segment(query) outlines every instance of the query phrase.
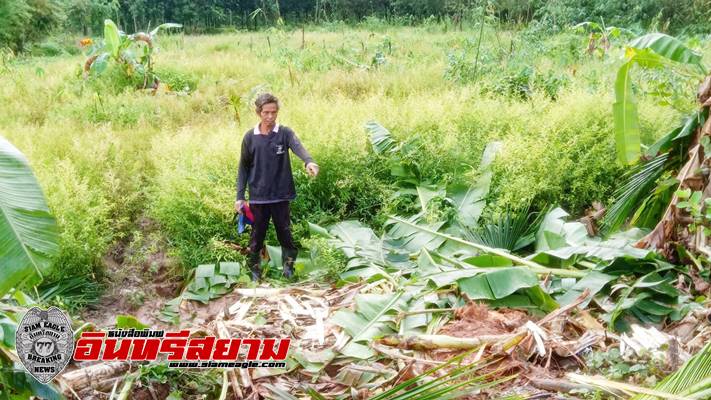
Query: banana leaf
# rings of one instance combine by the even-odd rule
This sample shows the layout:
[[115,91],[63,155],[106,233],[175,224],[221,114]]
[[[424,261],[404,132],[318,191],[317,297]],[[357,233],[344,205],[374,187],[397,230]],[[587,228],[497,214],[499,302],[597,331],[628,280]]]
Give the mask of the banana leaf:
[[481,161],[478,170],[479,176],[473,184],[469,185],[456,184],[447,188],[447,194],[454,205],[457,215],[457,221],[465,227],[472,228],[476,226],[486,204],[486,198],[489,194],[493,173],[491,170],[491,165],[496,155],[502,146],[500,142],[491,142],[486,147],[482,155]]
[[634,62],[631,60],[622,65],[618,71],[615,86],[616,101],[613,105],[613,113],[618,160],[623,164],[632,164],[639,158],[641,145],[640,136],[640,128],[637,102],[634,96],[631,84],[630,69],[634,66]]
[[583,224],[579,222],[566,222],[564,218],[570,216],[563,208],[557,207],[546,213],[536,234],[535,248],[537,252],[562,248],[565,247],[583,245],[588,239],[588,235],[587,230]]
[[347,343],[338,350],[343,356],[361,359],[366,359],[376,356],[375,351],[370,348],[367,343],[377,337],[397,332],[394,321],[398,311],[402,311],[406,306],[403,290],[399,292],[387,295],[373,294],[360,294],[355,297],[356,310],[352,311],[343,309],[339,310],[330,318],[329,322],[342,327],[351,338]]
[[397,150],[398,146],[397,142],[394,140],[390,131],[375,121],[370,121],[366,123],[365,127],[368,132],[373,151],[378,154],[391,153]]
[[55,220],[50,213],[41,189],[24,155],[8,141],[0,136],[0,261],[0,297],[23,282],[36,283],[49,271],[53,258],[58,252],[58,230]]
[[[681,65],[690,65],[696,68],[701,78],[707,74],[707,69],[703,64],[701,55],[685,46],[680,40],[662,33],[651,33],[636,38],[628,43],[625,55],[627,60],[618,70],[615,85],[615,95],[616,99],[613,105],[613,112],[618,160],[622,163],[628,165],[637,161],[640,155],[640,128],[637,104],[632,87],[630,72],[635,64],[648,68],[666,68],[676,66],[667,62],[668,60]],[[688,135],[691,130],[686,129],[676,135]]]
[[650,49],[660,56],[678,63],[694,65],[698,66],[704,75],[706,72],[702,60],[702,56],[698,53],[690,49],[686,46],[677,38],[661,33],[651,33],[635,38],[628,43],[628,47],[638,49]]
[[114,22],[107,18],[104,22],[104,39],[106,51],[114,58],[118,58],[120,50],[120,33],[118,28]]

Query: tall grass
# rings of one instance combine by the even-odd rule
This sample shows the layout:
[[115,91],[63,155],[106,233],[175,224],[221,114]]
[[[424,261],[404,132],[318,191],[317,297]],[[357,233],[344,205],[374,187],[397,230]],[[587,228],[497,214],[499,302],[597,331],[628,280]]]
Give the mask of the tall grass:
[[[503,150],[496,162],[491,204],[493,210],[558,202],[575,214],[596,200],[607,201],[622,171],[616,166],[610,109],[614,59],[601,60],[584,56],[585,37],[539,36],[536,42],[518,32],[486,32],[482,46],[482,74],[473,80],[447,79],[448,54],[464,49],[479,31],[443,32],[424,27],[379,29],[377,33],[352,28],[306,32],[305,50],[301,50],[301,33],[271,32],[161,38],[156,68],[182,72],[198,89],[189,95],[160,94],[156,96],[115,87],[98,87],[82,82],[78,75],[83,57],[66,55],[15,60],[10,72],[0,75],[0,132],[28,155],[62,228],[62,253],[56,263],[57,276],[78,275],[101,271],[101,259],[112,244],[127,237],[135,229],[134,222],[141,215],[155,219],[186,268],[214,259],[221,240],[244,242],[231,226],[235,176],[241,137],[256,121],[249,100],[258,87],[273,91],[282,101],[281,122],[292,127],[321,166],[322,174],[315,180],[308,179],[297,159],[294,163],[298,196],[293,208],[297,239],[304,232],[306,220],[319,223],[354,217],[378,225],[393,202],[386,166],[369,153],[363,123],[374,118],[400,138],[416,135],[421,138],[420,165],[434,180],[468,180],[486,142],[503,140]],[[490,89],[524,64],[568,82],[556,90],[555,101],[543,86],[535,86],[526,100]],[[644,133],[650,138],[658,137],[677,121],[677,113],[648,99],[640,105]],[[230,99],[238,99],[239,122]],[[386,62],[373,63],[379,52]]]

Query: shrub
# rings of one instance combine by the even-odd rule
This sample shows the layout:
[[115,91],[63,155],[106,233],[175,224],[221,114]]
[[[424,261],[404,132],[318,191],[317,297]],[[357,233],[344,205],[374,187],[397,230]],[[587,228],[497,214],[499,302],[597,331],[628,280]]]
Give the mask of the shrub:
[[161,83],[167,86],[169,91],[182,92],[187,93],[192,92],[197,89],[198,78],[192,74],[175,70],[170,68],[160,67],[156,69],[156,73]]

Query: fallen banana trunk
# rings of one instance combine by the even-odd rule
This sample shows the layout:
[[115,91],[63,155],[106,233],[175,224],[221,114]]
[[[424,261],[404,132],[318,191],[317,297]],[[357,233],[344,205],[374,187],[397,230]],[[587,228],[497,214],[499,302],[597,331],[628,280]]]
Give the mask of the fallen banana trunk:
[[105,390],[106,381],[113,383],[114,379],[129,370],[130,364],[127,362],[111,362],[92,365],[87,367],[68,372],[62,375],[59,381],[65,390],[67,395],[73,391],[78,393],[88,389],[99,390]]
[[387,336],[379,340],[378,343],[394,347],[398,347],[404,349],[423,350],[446,349],[459,349],[464,350],[473,349],[485,344],[498,343],[504,341],[508,341],[514,338],[515,334],[485,335],[470,338],[466,338],[443,335],[424,335],[410,335],[406,336],[400,335],[395,335]]
[[[226,370],[233,390],[233,395],[235,399],[239,399],[243,398],[243,394],[241,389],[237,375],[234,368]],[[217,336],[221,339],[228,339],[231,337],[223,321],[217,320],[215,323],[215,332]],[[245,383],[244,376],[242,376]]]
[[518,345],[527,336],[532,335],[536,340],[539,353],[546,354],[544,345],[545,333],[540,327],[568,313],[584,301],[589,295],[589,290],[585,289],[583,293],[571,303],[553,311],[536,323],[529,321],[511,333],[492,335],[481,335],[474,337],[457,337],[446,335],[430,335],[426,334],[402,335],[392,335],[381,338],[377,343],[389,346],[415,350],[454,349],[466,350],[473,349],[485,344],[494,344],[493,348],[494,352],[506,351]]

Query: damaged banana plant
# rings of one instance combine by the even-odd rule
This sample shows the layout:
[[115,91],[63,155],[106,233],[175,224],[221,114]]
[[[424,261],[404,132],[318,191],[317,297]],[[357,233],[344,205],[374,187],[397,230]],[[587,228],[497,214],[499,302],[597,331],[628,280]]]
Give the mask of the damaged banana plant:
[[[379,313],[357,310],[344,312],[333,321],[350,333],[351,340],[342,344],[343,353],[363,360],[375,354],[365,345],[376,336],[396,332],[433,333],[444,316],[424,310],[462,306],[468,301],[483,301],[494,307],[524,308],[538,314],[545,313],[572,302],[587,288],[592,292],[584,307],[591,303],[605,314],[611,329],[626,330],[629,318],[657,322],[668,317],[676,319],[683,316],[678,300],[681,293],[669,284],[677,275],[675,268],[661,259],[652,251],[631,246],[644,234],[638,229],[617,233],[605,239],[590,236],[585,225],[576,221],[565,221],[570,216],[561,208],[554,208],[535,220],[534,229],[518,229],[523,223],[505,219],[505,239],[497,244],[483,237],[479,220],[486,203],[491,177],[490,165],[501,144],[495,143],[485,148],[476,178],[470,186],[437,187],[425,189],[417,186],[419,174],[414,174],[405,183],[396,176],[397,187],[409,189],[405,194],[416,196],[415,204],[420,204],[420,211],[411,216],[391,216],[382,235],[355,221],[344,221],[326,229],[311,224],[311,232],[327,238],[332,246],[341,250],[348,259],[346,269],[340,276],[344,282],[366,281],[371,285],[387,285],[387,296],[377,299]],[[370,122],[369,127],[374,152],[395,154],[400,146],[382,126]],[[430,205],[439,196],[451,204],[453,212],[445,213],[449,218],[433,219],[429,213]],[[403,320],[394,319],[395,314],[405,315]],[[495,231],[490,224],[487,232]]]
[[[678,246],[684,247],[691,256],[711,257],[711,249],[708,245],[710,214],[709,159],[711,155],[711,122],[708,117],[711,103],[711,77],[699,54],[686,46],[679,39],[660,33],[655,33],[642,36],[631,41],[626,48],[626,61],[619,69],[615,86],[616,100],[614,107],[615,126],[618,155],[621,162],[632,165],[626,175],[624,182],[616,192],[614,201],[602,222],[602,231],[609,235],[627,222],[631,225],[652,230],[636,243],[636,247],[660,250],[663,255],[671,260],[680,260]],[[631,70],[634,64],[646,69],[665,69],[702,82],[697,93],[699,109],[686,117],[680,125],[641,152],[639,121],[631,77]]]

